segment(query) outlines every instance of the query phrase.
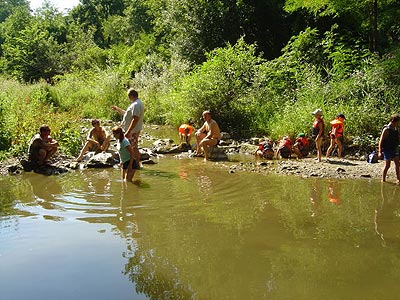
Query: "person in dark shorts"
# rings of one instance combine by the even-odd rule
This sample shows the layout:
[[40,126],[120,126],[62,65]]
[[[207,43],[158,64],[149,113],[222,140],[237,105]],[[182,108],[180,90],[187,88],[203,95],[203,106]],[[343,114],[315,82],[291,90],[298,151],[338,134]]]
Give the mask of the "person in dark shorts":
[[135,171],[137,164],[135,158],[134,151],[128,139],[124,135],[122,128],[117,126],[112,129],[113,136],[117,139],[117,149],[119,153],[120,158],[121,172],[122,179],[126,181],[132,181]]
[[394,161],[395,167],[395,171],[397,180],[396,184],[400,184],[400,173],[399,148],[398,150],[399,142],[399,132],[398,127],[400,123],[400,117],[397,113],[391,116],[391,117],[388,125],[384,126],[379,142],[379,150],[378,157],[385,160],[385,165],[382,174],[382,182],[386,182],[386,177],[392,161]]

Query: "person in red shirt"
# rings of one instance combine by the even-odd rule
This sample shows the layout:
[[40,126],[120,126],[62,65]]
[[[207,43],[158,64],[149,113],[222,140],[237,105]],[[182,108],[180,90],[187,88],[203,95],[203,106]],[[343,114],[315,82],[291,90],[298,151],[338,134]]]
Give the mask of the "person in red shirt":
[[276,152],[276,157],[277,159],[279,154],[281,158],[288,158],[291,156],[292,150],[292,143],[289,137],[287,136],[285,136],[279,143],[278,148]]
[[304,133],[299,133],[297,136],[297,137],[293,146],[293,151],[297,156],[298,158],[302,158],[308,155],[309,149],[309,143],[308,139],[305,135]]

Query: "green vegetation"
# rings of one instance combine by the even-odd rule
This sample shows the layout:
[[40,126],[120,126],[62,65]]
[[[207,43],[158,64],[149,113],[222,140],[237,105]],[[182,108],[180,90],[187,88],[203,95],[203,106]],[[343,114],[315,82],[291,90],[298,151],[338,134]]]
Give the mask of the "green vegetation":
[[75,155],[80,147],[80,119],[85,118],[98,118],[118,120],[119,116],[109,108],[113,104],[124,107],[128,104],[125,92],[127,86],[136,87],[146,106],[146,122],[177,126],[189,118],[199,121],[203,110],[210,109],[224,130],[239,138],[265,134],[275,139],[288,134],[292,136],[301,131],[309,133],[313,119],[310,112],[319,107],[323,109],[326,121],[331,121],[339,111],[347,116],[346,136],[363,145],[374,143],[389,115],[399,110],[400,28],[396,18],[400,9],[395,0],[374,0],[352,1],[327,0],[306,2],[297,0],[245,1],[222,0],[214,1],[174,0],[84,0],[65,15],[47,3],[32,13],[26,0],[0,1],[0,149],[1,155],[17,155],[26,151],[29,140],[43,122],[49,124],[56,139],[60,140],[64,152]]

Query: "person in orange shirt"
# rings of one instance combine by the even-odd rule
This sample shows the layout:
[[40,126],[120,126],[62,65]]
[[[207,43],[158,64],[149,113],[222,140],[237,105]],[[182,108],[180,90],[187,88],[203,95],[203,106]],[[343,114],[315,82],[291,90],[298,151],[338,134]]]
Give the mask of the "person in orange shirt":
[[187,122],[187,123],[181,125],[178,130],[179,131],[180,143],[184,142],[188,144],[190,143],[191,137],[194,130],[192,123],[189,119]]
[[331,140],[330,145],[328,149],[326,155],[327,159],[330,155],[335,146],[335,143],[338,147],[338,159],[342,158],[342,150],[343,146],[342,144],[343,140],[344,124],[345,116],[342,114],[338,114],[336,118],[330,122],[332,126],[331,130],[329,134]]

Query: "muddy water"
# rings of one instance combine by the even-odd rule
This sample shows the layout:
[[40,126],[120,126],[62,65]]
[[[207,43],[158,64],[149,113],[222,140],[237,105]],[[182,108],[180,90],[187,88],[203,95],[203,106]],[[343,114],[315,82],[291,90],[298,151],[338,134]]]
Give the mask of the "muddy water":
[[0,299],[197,299],[228,300],[292,299],[396,299],[400,292],[400,187],[374,181],[307,179],[270,175],[266,176],[238,172],[231,174],[217,164],[196,159],[179,159],[164,156],[156,165],[148,165],[136,175],[137,184],[124,184],[117,169],[76,171],[58,176],[47,177],[36,174],[0,178]]

